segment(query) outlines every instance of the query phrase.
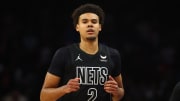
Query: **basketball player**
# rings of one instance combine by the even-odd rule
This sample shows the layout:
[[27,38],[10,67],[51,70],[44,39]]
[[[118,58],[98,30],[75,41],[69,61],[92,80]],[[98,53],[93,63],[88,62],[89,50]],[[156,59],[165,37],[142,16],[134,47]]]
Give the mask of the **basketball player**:
[[54,55],[52,61],[45,77],[44,83],[40,95],[40,100],[43,101],[120,101],[124,95],[124,91],[121,73],[121,61],[119,52],[115,49],[103,44],[98,42],[98,35],[102,28],[104,21],[104,11],[98,5],[92,4],[84,4],[74,10],[72,16],[75,29],[79,32],[80,36],[80,41],[81,42],[59,48]]

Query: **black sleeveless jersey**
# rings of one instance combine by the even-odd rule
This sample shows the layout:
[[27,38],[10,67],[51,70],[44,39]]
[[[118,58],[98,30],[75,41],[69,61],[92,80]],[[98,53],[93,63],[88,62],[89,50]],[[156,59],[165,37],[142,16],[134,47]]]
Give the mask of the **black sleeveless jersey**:
[[114,49],[102,44],[99,44],[99,50],[96,54],[92,55],[86,53],[79,48],[79,44],[76,43],[71,45],[59,48],[54,55],[52,61],[48,70],[48,72],[60,77],[61,77],[61,81],[59,85],[59,86],[67,84],[68,80],[76,77],[80,78],[80,88],[77,92],[73,92],[65,95],[58,100],[59,101],[111,101],[111,96],[110,94],[105,92],[104,87],[104,82],[108,80],[108,76],[110,75],[114,77],[118,76],[121,72],[121,61],[119,52],[115,49]]

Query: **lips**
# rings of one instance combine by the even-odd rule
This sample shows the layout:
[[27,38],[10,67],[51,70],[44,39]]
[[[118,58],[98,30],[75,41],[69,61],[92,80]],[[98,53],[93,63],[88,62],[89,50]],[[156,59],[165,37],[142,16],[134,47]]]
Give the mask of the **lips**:
[[87,32],[94,32],[94,30],[92,29],[88,29]]
[[94,32],[94,30],[92,29],[88,29],[87,32],[88,34],[92,35]]

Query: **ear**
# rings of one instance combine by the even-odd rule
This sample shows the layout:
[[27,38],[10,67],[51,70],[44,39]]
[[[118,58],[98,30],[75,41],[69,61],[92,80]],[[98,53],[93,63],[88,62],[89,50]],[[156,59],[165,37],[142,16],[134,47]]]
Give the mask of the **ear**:
[[102,25],[100,23],[99,27],[99,31],[103,30],[102,29]]
[[77,23],[76,27],[76,31],[79,31],[79,25]]

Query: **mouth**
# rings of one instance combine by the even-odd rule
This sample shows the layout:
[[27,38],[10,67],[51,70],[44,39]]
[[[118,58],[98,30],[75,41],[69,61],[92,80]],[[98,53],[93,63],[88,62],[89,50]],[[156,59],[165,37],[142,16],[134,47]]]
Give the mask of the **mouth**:
[[93,34],[94,32],[94,30],[92,29],[88,29],[87,32],[89,34]]

